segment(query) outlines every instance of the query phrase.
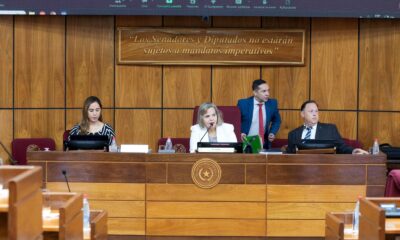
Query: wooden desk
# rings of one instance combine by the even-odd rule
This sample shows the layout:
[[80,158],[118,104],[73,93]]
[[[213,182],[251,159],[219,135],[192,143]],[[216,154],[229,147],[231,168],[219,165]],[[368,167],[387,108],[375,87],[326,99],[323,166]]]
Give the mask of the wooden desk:
[[[400,218],[386,218],[384,210],[378,206],[382,203],[396,203],[397,206],[400,202],[400,198],[364,198],[360,200],[360,217],[359,234],[354,234],[352,230],[352,224],[353,212],[339,213],[331,213],[327,214],[326,223],[326,239],[341,239],[340,234],[344,232],[344,240],[365,239],[384,240],[386,235],[391,235],[400,234]],[[340,229],[340,224],[344,225],[344,229]],[[338,237],[334,236],[336,233]]]
[[4,188],[8,189],[8,196],[2,196],[0,202],[0,239],[7,239],[11,240],[24,239],[40,239],[42,236],[41,201],[42,167],[26,166],[0,166],[0,183]]
[[[114,235],[147,236],[185,236],[288,237],[324,237],[325,212],[352,210],[358,195],[367,196],[383,196],[386,179],[386,162],[385,155],[296,155],[208,154],[164,154],[96,153],[74,152],[29,152],[27,157],[30,164],[44,166],[46,187],[52,191],[68,191],[62,171],[66,169],[72,191],[89,193],[91,207],[97,209],[106,209],[109,214],[108,222],[109,234]],[[194,184],[191,176],[192,168],[197,161],[205,158],[216,160],[222,172],[220,183],[209,189],[200,188]]]
[[47,235],[46,236],[46,232],[58,232],[58,237],[56,238],[61,240],[72,239],[83,239],[83,215],[81,210],[83,205],[83,201],[82,194],[77,193],[61,192],[43,192],[43,207],[50,207],[53,213],[59,213],[59,218],[47,219],[46,225],[43,226],[45,232],[44,239],[53,239]]

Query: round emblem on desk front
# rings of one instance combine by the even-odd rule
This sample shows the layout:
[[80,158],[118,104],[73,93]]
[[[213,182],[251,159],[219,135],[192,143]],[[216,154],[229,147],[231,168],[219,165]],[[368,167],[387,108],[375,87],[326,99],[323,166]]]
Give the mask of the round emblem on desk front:
[[203,158],[195,162],[192,168],[191,176],[193,181],[198,187],[203,188],[212,188],[218,184],[221,178],[221,173],[222,173],[221,169],[219,165],[216,161],[207,158]]

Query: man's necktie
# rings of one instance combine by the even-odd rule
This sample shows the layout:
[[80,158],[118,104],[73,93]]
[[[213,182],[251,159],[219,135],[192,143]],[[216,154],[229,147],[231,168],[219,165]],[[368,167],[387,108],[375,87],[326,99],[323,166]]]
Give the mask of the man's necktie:
[[311,137],[311,133],[312,127],[306,127],[306,129],[307,131],[304,139],[310,139]]
[[263,144],[264,141],[264,131],[265,133],[264,126],[264,122],[262,109],[263,103],[260,103],[258,104],[259,108],[259,135]]

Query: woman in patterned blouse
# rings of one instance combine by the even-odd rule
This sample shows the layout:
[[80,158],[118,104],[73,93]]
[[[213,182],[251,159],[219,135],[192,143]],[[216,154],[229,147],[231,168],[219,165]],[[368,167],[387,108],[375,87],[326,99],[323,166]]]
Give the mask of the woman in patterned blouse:
[[108,136],[109,140],[109,144],[110,146],[114,137],[115,139],[115,133],[111,126],[106,123],[103,123],[102,115],[101,110],[102,112],[102,105],[100,99],[95,96],[90,96],[85,100],[84,105],[82,111],[82,118],[81,122],[73,127],[70,131],[69,136],[74,135],[104,135]]

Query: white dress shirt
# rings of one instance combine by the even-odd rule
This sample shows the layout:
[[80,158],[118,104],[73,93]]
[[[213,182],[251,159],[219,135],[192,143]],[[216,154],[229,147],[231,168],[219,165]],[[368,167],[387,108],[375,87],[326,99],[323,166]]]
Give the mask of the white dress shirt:
[[[315,124],[317,125],[312,126],[310,139],[315,139],[317,126],[319,124]],[[304,125],[304,129],[303,130],[301,139],[304,139],[307,133],[307,127],[308,126]]]
[[[254,97],[254,104],[252,121],[248,135],[251,136],[255,135],[259,135],[259,105],[257,105],[261,102],[258,102]],[[263,103],[262,107],[264,123],[264,130],[266,130],[266,114],[265,103]],[[264,137],[262,136],[261,136],[262,138]]]

